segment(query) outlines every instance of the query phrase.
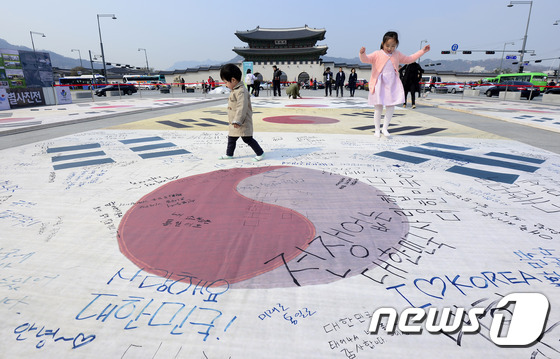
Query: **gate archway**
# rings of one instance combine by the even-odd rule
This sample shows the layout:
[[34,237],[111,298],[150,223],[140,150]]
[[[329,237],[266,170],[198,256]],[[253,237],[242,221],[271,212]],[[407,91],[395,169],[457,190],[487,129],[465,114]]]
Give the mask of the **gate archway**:
[[308,73],[306,72],[301,72],[298,76],[298,83],[302,84],[300,83],[308,84],[309,82],[310,77]]

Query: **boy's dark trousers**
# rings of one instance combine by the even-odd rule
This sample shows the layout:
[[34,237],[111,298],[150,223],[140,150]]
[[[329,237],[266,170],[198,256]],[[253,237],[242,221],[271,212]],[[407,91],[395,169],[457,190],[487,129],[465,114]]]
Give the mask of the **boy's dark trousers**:
[[[257,156],[261,156],[264,152],[258,143],[253,137],[254,136],[244,136],[242,137],[241,137],[243,141],[244,142],[251,147]],[[236,143],[239,138],[239,137],[228,136],[228,143],[226,153],[227,156],[233,156],[236,147]]]

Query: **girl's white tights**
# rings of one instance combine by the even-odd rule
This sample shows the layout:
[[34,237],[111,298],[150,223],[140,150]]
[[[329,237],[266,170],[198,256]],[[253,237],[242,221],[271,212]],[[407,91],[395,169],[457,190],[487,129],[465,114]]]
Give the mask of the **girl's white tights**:
[[[380,130],[381,116],[383,108],[383,105],[375,105],[374,108],[375,109],[374,116],[375,131],[374,136],[379,138],[381,134]],[[394,111],[395,106],[386,106],[386,111],[383,126],[382,132],[384,136],[389,137],[390,135],[388,131],[388,126],[392,118]]]

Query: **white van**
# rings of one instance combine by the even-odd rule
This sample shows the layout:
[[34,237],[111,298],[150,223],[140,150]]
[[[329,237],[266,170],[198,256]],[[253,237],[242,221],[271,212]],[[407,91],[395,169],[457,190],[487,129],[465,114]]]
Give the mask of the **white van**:
[[435,87],[439,86],[442,82],[442,81],[440,76],[432,75],[424,75],[426,76],[422,76],[421,85],[421,89],[427,91],[433,91]]

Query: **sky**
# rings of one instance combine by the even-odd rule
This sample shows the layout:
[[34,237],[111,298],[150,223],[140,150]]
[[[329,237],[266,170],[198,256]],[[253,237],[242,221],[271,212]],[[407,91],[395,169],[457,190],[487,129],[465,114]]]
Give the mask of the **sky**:
[[[162,0],[157,2],[144,0],[98,0],[92,1],[29,0],[25,1],[8,1],[0,7],[3,13],[0,25],[0,37],[12,44],[31,47],[30,31],[44,33],[46,37],[33,34],[36,50],[53,51],[65,56],[79,59],[79,53],[70,51],[78,48],[84,61],[88,56],[88,50],[97,55],[101,54],[97,14],[116,14],[117,20],[101,16],[100,25],[106,62],[127,64],[137,67],[145,67],[147,54],[149,66],[158,70],[168,70],[178,61],[228,61],[236,56],[232,48],[247,46],[235,36],[235,32],[263,28],[286,28],[307,26],[326,30],[326,38],[316,44],[328,46],[327,57],[357,58],[360,47],[365,46],[368,53],[378,50],[384,32],[391,30],[399,33],[399,50],[408,55],[419,50],[425,39],[432,49],[422,60],[484,59],[501,56],[501,52],[491,56],[477,51],[470,55],[462,55],[461,50],[509,50],[506,55],[521,50],[530,8],[531,12],[526,49],[535,51],[536,56],[525,55],[530,60],[560,57],[560,25],[554,27],[553,22],[560,19],[560,0],[533,0],[533,5],[519,4],[509,7],[510,0],[425,0],[418,1],[370,0],[333,1],[329,0],[285,0],[274,2],[259,0]],[[441,50],[450,50],[453,44],[458,44],[458,53],[454,55],[442,55]],[[545,60],[542,65],[558,68],[559,61]],[[146,52],[137,50],[144,47]]]

